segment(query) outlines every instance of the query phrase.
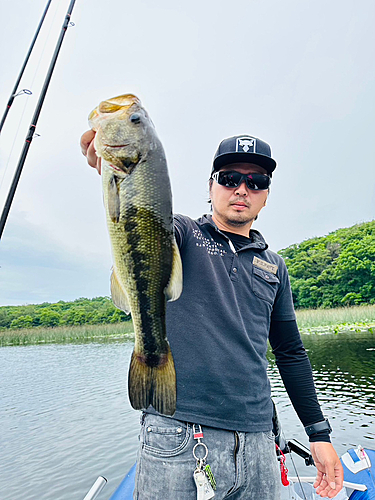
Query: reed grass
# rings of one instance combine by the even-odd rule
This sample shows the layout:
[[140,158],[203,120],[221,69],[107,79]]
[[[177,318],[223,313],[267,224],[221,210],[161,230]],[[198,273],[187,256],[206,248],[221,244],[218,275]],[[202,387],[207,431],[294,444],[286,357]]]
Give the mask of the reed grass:
[[41,327],[26,329],[11,329],[0,331],[0,346],[37,344],[44,343],[63,343],[86,342],[98,341],[103,342],[121,339],[127,339],[132,340],[134,337],[134,330],[132,321],[110,324],[49,327]]
[[[134,330],[132,321],[110,324],[49,327],[40,327],[28,329],[9,329],[0,331],[0,346],[54,343],[66,343],[99,341],[103,342],[121,339],[134,340]],[[375,305],[366,305],[332,309],[296,310],[297,320],[301,333],[308,334],[338,333],[342,331],[365,331],[375,333]]]
[[366,331],[375,332],[375,305],[364,305],[362,306],[357,306],[329,309],[319,309],[297,310],[296,313],[298,325],[302,333],[326,333],[330,332],[337,333],[341,331]]

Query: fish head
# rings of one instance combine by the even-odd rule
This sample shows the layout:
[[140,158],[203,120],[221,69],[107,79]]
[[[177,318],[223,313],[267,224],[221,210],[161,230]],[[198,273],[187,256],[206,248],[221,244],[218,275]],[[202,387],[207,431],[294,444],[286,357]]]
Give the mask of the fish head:
[[146,157],[149,150],[153,148],[156,137],[154,126],[146,111],[142,106],[140,101],[135,95],[129,94],[125,94],[101,102],[89,115],[89,125],[96,133],[94,145],[98,156],[102,158],[116,171],[117,175],[128,174],[134,169],[141,159]]

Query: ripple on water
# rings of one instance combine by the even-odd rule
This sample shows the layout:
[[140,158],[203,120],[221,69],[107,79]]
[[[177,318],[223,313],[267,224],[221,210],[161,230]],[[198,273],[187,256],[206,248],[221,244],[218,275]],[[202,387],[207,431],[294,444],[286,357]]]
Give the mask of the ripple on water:
[[127,400],[127,371],[132,345],[118,344],[52,345],[21,347],[9,347],[0,349],[0,393],[5,395],[0,411],[0,419],[2,431],[2,458],[0,466],[0,476],[7,479],[0,483],[0,499],[5,500],[23,499],[26,489],[28,499],[64,500],[83,497],[98,475],[102,474],[112,482],[106,493],[114,489],[134,461],[136,454],[139,414],[129,407]]
[[[302,336],[305,345],[308,349],[318,395],[324,414],[330,418],[334,431],[331,438],[339,454],[343,454],[348,446],[360,444],[364,446],[374,447],[375,421],[374,377],[375,369],[375,356],[372,350],[375,346],[375,336],[370,334],[344,334],[346,335]],[[285,392],[272,356],[270,355],[269,373],[272,389],[284,430],[289,439],[291,437],[307,442],[301,425],[293,409]]]
[[[133,344],[117,342],[112,344],[52,345],[6,347],[0,348],[0,423],[1,427],[0,500],[23,500],[27,491],[27,500],[67,500],[83,498],[99,474],[110,479],[104,495],[108,499],[134,461],[138,443],[139,413],[130,408],[127,398],[127,371]],[[308,349],[319,396],[324,412],[330,419],[334,429],[333,441],[339,454],[343,453],[348,446],[362,445],[374,448],[374,422],[375,416],[374,383],[375,364],[374,360],[375,336],[318,336],[309,335],[304,341]],[[307,444],[307,439],[283,386],[274,362],[270,356],[269,377],[285,435]]]

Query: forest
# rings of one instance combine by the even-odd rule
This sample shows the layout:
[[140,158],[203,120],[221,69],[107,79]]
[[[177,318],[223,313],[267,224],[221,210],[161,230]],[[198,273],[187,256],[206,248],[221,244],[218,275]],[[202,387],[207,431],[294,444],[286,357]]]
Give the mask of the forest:
[[[346,228],[337,230],[325,236],[312,238],[278,251],[284,259],[289,272],[295,309],[323,309],[357,305],[375,304],[375,220]],[[45,303],[34,305],[8,306],[0,307],[0,330],[40,327],[70,326],[88,324],[109,324],[127,321],[132,318],[115,307],[109,297],[97,297],[92,299],[80,298],[72,302]]]
[[116,323],[129,320],[131,317],[115,307],[109,297],[97,297],[92,299],[80,298],[72,302],[68,302],[60,301],[56,303],[45,303],[34,305],[8,306],[0,307],[0,329],[15,328],[51,327],[90,324]]
[[323,237],[312,238],[290,246],[278,252],[284,259],[289,272],[295,309],[328,308],[375,303],[375,220],[347,228],[339,229]]

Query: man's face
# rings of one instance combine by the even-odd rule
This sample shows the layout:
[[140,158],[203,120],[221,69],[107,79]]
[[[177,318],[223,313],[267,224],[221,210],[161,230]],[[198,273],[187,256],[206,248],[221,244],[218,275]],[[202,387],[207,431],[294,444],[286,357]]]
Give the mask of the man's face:
[[[236,188],[230,188],[220,185],[214,179],[210,191],[210,195],[213,212],[213,219],[219,229],[225,230],[248,236],[252,223],[263,207],[265,206],[268,194],[268,190],[253,190],[249,189],[244,181]],[[229,165],[220,169],[220,171],[236,171],[244,174],[257,173],[267,174],[266,170],[256,164],[240,163]]]

